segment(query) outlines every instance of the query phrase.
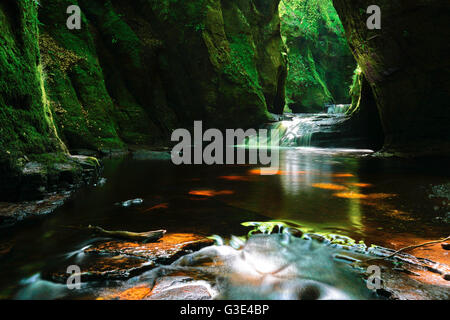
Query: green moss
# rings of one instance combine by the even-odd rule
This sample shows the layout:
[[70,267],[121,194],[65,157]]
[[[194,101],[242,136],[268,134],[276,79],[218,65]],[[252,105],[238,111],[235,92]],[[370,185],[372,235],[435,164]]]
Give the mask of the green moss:
[[0,136],[0,148],[4,157],[18,157],[25,154],[64,151],[63,145],[56,134],[51,113],[49,109],[42,81],[42,70],[39,65],[40,58],[36,40],[38,33],[37,6],[34,1],[19,1],[17,2],[1,2],[0,7]]
[[351,82],[351,76],[355,63],[350,50],[347,44],[343,27],[333,5],[331,0],[290,1],[282,0],[280,6],[282,34],[288,48],[289,70],[287,82],[287,94],[288,104],[298,111],[305,112],[321,111],[325,103],[347,103],[351,100],[347,89]]
[[163,21],[170,22],[182,22],[186,26],[198,31],[204,30],[205,26],[203,22],[205,17],[205,7],[208,1],[206,0],[193,0],[189,1],[179,0],[150,0],[151,5],[153,10],[157,13],[159,18]]
[[[107,149],[123,148],[124,145],[117,133],[117,126],[111,116],[114,106],[105,86],[102,69],[99,63],[96,49],[92,35],[87,27],[73,31],[61,26],[65,21],[65,17],[60,15],[73,1],[42,1],[40,12],[41,20],[47,22],[40,28],[43,35],[40,45],[44,61],[52,61],[44,66],[47,74],[46,88],[49,93],[48,98],[53,111],[61,138],[72,148]],[[83,15],[83,23],[86,27],[89,23]]]
[[230,66],[231,69],[235,70],[235,74],[244,75],[248,77],[252,86],[256,88],[261,88],[260,83],[259,85],[258,71],[256,66],[254,54],[255,54],[255,49],[244,35],[231,37],[230,42],[231,65]]
[[352,106],[348,111],[349,115],[358,110],[359,106],[359,102],[361,93],[362,71],[361,69],[358,65],[354,72],[354,74],[352,80],[352,85],[350,86],[349,93],[352,99]]
[[[167,138],[172,130],[200,118],[215,126],[254,126],[266,120],[268,109],[273,110],[275,105],[284,105],[284,80],[285,62],[281,54],[282,46],[279,36],[279,19],[276,7],[252,0],[252,7],[243,1],[195,0],[191,1],[171,0],[137,0],[132,3],[115,0],[42,0],[38,6],[35,0],[23,0],[0,4],[0,70],[2,76],[0,80],[0,145],[7,155],[43,154],[67,151],[61,140],[71,149],[85,148],[99,150],[124,148],[126,144],[152,144]],[[69,5],[79,5],[82,10],[82,30],[68,30],[66,26],[66,10]]]

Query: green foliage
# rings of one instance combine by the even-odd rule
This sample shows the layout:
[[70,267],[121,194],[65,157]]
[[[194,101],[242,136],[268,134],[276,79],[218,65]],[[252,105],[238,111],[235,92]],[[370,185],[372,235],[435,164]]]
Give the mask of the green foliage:
[[[258,12],[239,1],[226,4],[216,0],[137,0],[130,4],[125,1],[107,0],[40,0],[20,0],[10,5],[0,1],[0,147],[10,153],[29,154],[51,153],[57,150],[65,151],[63,142],[71,149],[85,148],[99,150],[124,148],[126,143],[150,144],[178,125],[181,119],[188,121],[194,115],[209,113],[220,124],[246,113],[245,122],[259,123],[266,119],[267,105],[266,100],[272,104],[277,91],[278,71],[285,65],[276,42],[278,23],[262,21]],[[69,5],[79,5],[82,10],[82,30],[68,30],[66,26],[66,10]],[[260,35],[269,36],[274,39],[259,39]],[[277,22],[275,11],[271,17]],[[207,64],[216,58],[217,63]],[[244,22],[242,26],[233,22]]]
[[284,233],[290,230],[291,232],[295,230],[299,235],[301,234],[303,239],[309,239],[313,238],[325,242],[329,244],[335,244],[345,246],[354,246],[356,245],[362,248],[367,248],[363,241],[359,241],[358,245],[355,240],[347,236],[332,233],[328,232],[314,232],[314,230],[310,228],[299,226],[296,222],[291,221],[271,220],[273,221],[257,222],[254,221],[250,222],[246,222],[242,223],[243,226],[252,228],[247,235],[249,237],[255,234],[263,234]]
[[352,105],[349,111],[347,112],[353,112],[358,106],[358,104],[361,92],[361,79],[362,71],[361,69],[358,65],[354,72],[354,74],[352,78],[352,83],[349,90],[349,93],[352,99]]
[[74,1],[65,0],[55,1],[44,0],[39,14],[47,23],[41,30],[40,48],[47,76],[45,84],[60,135],[63,140],[71,148],[108,149],[119,149],[124,147],[116,120],[114,104],[106,86],[103,66],[99,64],[98,47],[94,35],[89,27],[90,23],[89,18],[99,18],[95,22],[106,42],[110,42],[115,51],[119,51],[119,56],[127,56],[127,63],[137,68],[141,68],[139,40],[130,28],[114,10],[110,1],[100,3],[96,1],[86,1],[80,0],[76,3],[83,8],[82,24],[84,28],[74,31],[69,30],[62,25],[64,21],[57,12],[63,12],[66,7]]
[[250,80],[251,85],[256,88],[261,88],[258,77],[258,72],[255,61],[255,49],[251,45],[245,35],[235,36],[230,38],[231,64],[230,68],[235,71],[241,75],[247,76]]
[[319,111],[325,103],[347,103],[350,99],[347,89],[350,84],[352,72],[354,68],[354,61],[346,41],[344,29],[331,0],[282,0],[280,6],[282,34],[288,48],[289,70],[287,82],[287,97],[289,105],[301,105],[303,112]]
[[345,33],[341,22],[337,13],[334,8],[331,0],[282,0],[280,4],[280,13],[283,19],[282,32],[294,32],[293,36],[298,37],[302,37],[308,40],[314,41],[318,41],[324,29],[339,36],[341,40],[345,41],[343,37]]
[[150,0],[152,8],[158,15],[161,20],[166,22],[183,21],[185,26],[193,29],[196,31],[203,31],[205,27],[203,23],[205,16],[205,11],[206,0],[192,0],[188,1],[182,0]]

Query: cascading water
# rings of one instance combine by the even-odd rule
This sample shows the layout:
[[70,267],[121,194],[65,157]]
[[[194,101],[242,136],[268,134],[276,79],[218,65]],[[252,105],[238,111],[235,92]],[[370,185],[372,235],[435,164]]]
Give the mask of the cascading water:
[[329,104],[324,106],[327,108],[327,114],[344,114],[350,109],[351,105],[352,104]]
[[[265,126],[264,129],[277,130],[279,135],[277,143],[272,143],[272,145],[277,145],[281,147],[310,147],[314,145],[314,135],[319,133],[328,132],[332,132],[335,125],[348,117],[344,114],[324,114],[290,114],[288,113],[283,115],[283,120],[272,123]],[[246,140],[246,147],[254,147],[259,146],[259,148],[270,145],[265,137],[259,137],[253,136]]]
[[318,115],[296,115],[288,120],[281,121],[273,126],[272,129],[279,129],[283,134],[280,138],[279,145],[286,147],[293,147],[300,146],[307,147],[311,146],[311,140],[313,132],[317,130],[317,125],[315,121]]

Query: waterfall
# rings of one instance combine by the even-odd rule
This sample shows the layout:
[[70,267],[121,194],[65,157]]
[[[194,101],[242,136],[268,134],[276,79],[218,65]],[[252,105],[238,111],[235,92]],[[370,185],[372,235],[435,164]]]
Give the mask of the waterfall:
[[311,140],[313,132],[317,130],[317,126],[315,122],[317,115],[298,115],[290,120],[285,120],[280,122],[279,126],[281,127],[281,130],[285,130],[284,135],[280,139],[280,146],[290,147],[294,147],[299,146],[307,147],[311,146]]
[[[348,118],[349,117],[342,112],[336,112],[339,110],[344,111],[348,105],[338,105],[338,108],[333,107],[333,110],[337,113],[305,114],[284,114],[282,120],[268,124],[263,129],[278,130],[279,135],[277,143],[271,144],[283,147],[308,147],[317,146],[318,139],[321,139],[318,136],[319,132],[323,137],[323,134],[333,135],[335,126],[337,124]],[[247,148],[264,148],[271,145],[270,141],[265,137],[252,136],[247,138],[244,144]]]
[[[284,117],[284,120],[272,123],[265,126],[265,129],[274,130],[278,130],[279,134],[278,146],[283,147],[307,147],[311,146],[311,140],[313,133],[318,131],[318,127],[316,123],[317,119],[321,117],[321,115],[315,114],[297,114],[295,115],[288,115]],[[245,145],[248,147],[257,146],[262,147],[270,145],[270,142],[264,137],[251,136],[246,140]]]
[[324,106],[327,108],[327,113],[330,114],[344,114],[348,111],[351,106],[351,104],[328,104]]

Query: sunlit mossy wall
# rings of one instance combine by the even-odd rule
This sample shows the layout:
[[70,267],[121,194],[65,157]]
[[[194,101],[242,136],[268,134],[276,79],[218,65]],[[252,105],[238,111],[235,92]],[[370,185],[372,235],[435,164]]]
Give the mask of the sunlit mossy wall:
[[57,136],[44,87],[43,70],[40,60],[40,54],[37,40],[38,34],[37,4],[33,1],[0,1],[0,139],[1,161],[11,156],[18,157],[26,154],[45,153],[63,149],[63,145]]
[[[191,126],[194,120],[203,120],[206,125],[216,127],[242,127],[257,126],[268,119],[268,112],[282,112],[285,102],[286,60],[281,36],[278,10],[279,0],[256,0],[237,1],[201,0],[183,1],[137,0],[133,1],[111,0],[19,0],[0,2],[1,35],[0,62],[1,146],[4,151],[28,154],[52,152],[64,148],[64,144],[72,151],[79,149],[102,151],[125,149],[128,144],[150,145],[168,143],[172,129]],[[69,30],[66,25],[67,7],[77,4],[81,9],[81,30]]]
[[[107,149],[124,148],[128,144],[147,144],[168,143],[171,131],[179,127],[191,127],[194,120],[204,120],[205,126],[224,127],[239,127],[256,126],[268,119],[268,111],[282,111],[284,104],[284,80],[286,76],[286,61],[282,54],[283,48],[279,27],[278,0],[246,1],[193,0],[185,1],[136,0],[132,2],[117,0],[42,0],[39,11],[40,27],[40,46],[47,75],[46,85],[61,138],[70,148]],[[78,4],[83,12],[82,30],[67,30],[65,10],[71,4]]]
[[[169,144],[171,132],[175,129],[192,127],[194,120],[203,120],[204,127],[227,128],[257,127],[270,118],[269,112],[282,112],[285,104],[285,82],[287,71],[285,49],[280,33],[279,0],[132,0],[13,0],[0,2],[0,194],[15,194],[17,188],[13,186],[24,174],[27,164],[35,161],[33,168],[50,167],[69,158],[67,152],[108,154],[112,152],[126,151],[129,145],[159,146]],[[67,8],[75,4],[81,8],[81,30],[69,30],[66,24],[68,17]],[[45,180],[47,171],[38,174]]]
[[343,27],[331,0],[282,0],[280,4],[281,26],[282,34],[288,48],[289,69],[287,83],[287,99],[288,105],[294,112],[313,112],[322,111],[325,103],[351,103],[349,88],[352,83],[352,77],[356,64],[346,40]]

